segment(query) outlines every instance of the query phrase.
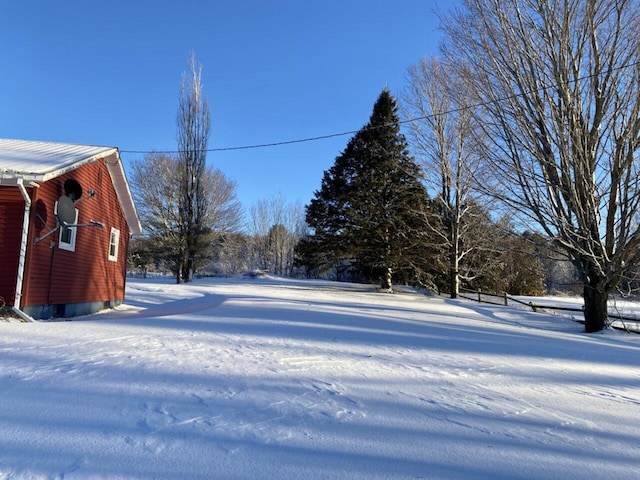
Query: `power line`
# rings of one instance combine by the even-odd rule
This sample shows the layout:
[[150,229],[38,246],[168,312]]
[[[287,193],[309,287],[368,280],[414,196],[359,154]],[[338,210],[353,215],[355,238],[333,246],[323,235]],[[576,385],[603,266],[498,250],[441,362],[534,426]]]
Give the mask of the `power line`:
[[[213,148],[203,150],[206,152],[217,152],[247,150],[274,147],[295,144],[311,142],[355,134],[363,130],[370,130],[387,127],[394,124],[386,124],[375,126],[366,126],[362,129],[291,140],[259,144]],[[518,93],[501,98],[489,100],[472,105],[466,105],[461,107],[404,120],[400,120],[398,124],[403,125],[433,118],[443,115],[447,115],[460,112],[471,109],[475,109],[496,103],[500,103],[533,93],[534,89],[530,91]],[[121,153],[143,154],[150,153],[175,154],[182,153],[178,150],[120,150]],[[616,70],[639,66],[640,62],[635,62],[621,66],[611,69]],[[598,74],[590,74],[571,81],[570,83],[580,82],[596,76]],[[537,91],[545,91],[552,88],[557,88],[556,84],[541,86]]]
[[[203,150],[206,152],[217,152],[256,149],[311,142],[321,140],[356,134],[361,131],[373,130],[395,125],[396,123],[389,123],[387,124],[372,126],[366,126],[359,130],[354,130],[318,136],[299,139],[269,143],[238,146],[212,148]],[[482,106],[480,103],[479,105],[467,106],[419,117],[404,120],[400,120],[397,124],[401,124],[411,123],[439,116]],[[137,154],[154,153],[171,154],[182,153],[178,150],[127,150],[121,149],[120,153],[132,153]]]
[[[319,136],[300,139],[269,143],[240,146],[222,147],[207,149],[204,151],[209,152],[216,152],[240,150],[256,149],[286,145],[309,142],[332,138],[354,134],[359,131],[348,131],[345,132],[330,134]],[[162,151],[158,150],[119,150],[123,153],[164,153],[168,154],[173,153],[181,153],[177,150],[166,150]]]
[[[390,123],[386,124],[373,126],[366,126],[358,130],[354,130],[293,140],[251,145],[212,148],[203,150],[206,152],[217,152],[256,149],[311,142],[321,140],[356,134],[361,131],[373,130],[395,125],[397,123]],[[423,116],[398,121],[397,124],[403,124],[412,123],[443,115],[450,114],[485,105],[484,103],[476,105],[466,106]],[[125,150],[121,149],[120,153],[133,153],[137,154],[154,153],[171,154],[182,153],[178,150]],[[491,103],[499,101],[499,100],[487,102]]]

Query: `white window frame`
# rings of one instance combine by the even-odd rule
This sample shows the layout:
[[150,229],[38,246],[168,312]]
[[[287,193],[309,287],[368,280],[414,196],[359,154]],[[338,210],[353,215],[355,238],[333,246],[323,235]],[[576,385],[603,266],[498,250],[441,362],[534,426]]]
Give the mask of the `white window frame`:
[[112,226],[110,233],[109,241],[108,260],[111,261],[118,261],[119,243],[120,231]]
[[[60,229],[58,246],[60,249],[75,252],[77,232],[77,227],[65,227],[64,225],[60,225]],[[78,224],[78,219],[79,211],[76,207],[75,211],[75,215],[73,224],[76,225]],[[57,216],[58,201],[55,204],[54,214]],[[68,241],[63,238],[68,231],[69,236]]]

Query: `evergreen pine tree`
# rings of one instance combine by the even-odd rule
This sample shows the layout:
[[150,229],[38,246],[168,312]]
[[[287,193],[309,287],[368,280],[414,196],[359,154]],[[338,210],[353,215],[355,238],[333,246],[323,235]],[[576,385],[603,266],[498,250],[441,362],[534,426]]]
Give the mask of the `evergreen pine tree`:
[[324,173],[320,190],[315,193],[315,197],[307,207],[306,221],[314,231],[314,240],[306,243],[324,252],[323,257],[331,261],[333,265],[348,262],[361,273],[371,279],[378,279],[382,289],[391,289],[394,275],[408,278],[406,270],[416,270],[416,265],[423,263],[426,252],[426,211],[430,200],[420,180],[420,170],[409,153],[406,140],[401,131],[396,101],[385,87],[375,104],[369,122],[351,138],[343,152],[337,157],[333,166]]

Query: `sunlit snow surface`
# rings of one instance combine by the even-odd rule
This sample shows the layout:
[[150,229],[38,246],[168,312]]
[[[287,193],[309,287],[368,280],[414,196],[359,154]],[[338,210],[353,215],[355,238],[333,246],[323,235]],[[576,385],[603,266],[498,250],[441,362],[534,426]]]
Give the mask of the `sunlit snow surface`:
[[611,331],[593,335],[582,334],[583,326],[560,316],[426,296],[415,293],[384,294],[370,286],[266,278],[198,280],[189,285],[176,285],[170,280],[128,280],[126,305],[116,310],[65,322],[39,323],[0,323],[0,479],[586,479],[637,479],[640,475],[640,335]]

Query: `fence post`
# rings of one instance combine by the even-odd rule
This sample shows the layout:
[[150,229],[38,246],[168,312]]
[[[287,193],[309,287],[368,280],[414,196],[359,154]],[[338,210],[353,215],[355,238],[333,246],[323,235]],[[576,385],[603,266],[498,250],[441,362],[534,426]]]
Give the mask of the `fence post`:
[[529,302],[530,307],[532,308],[533,312],[536,312],[537,311],[536,308],[535,304],[531,301],[532,302]]
[[504,292],[504,306],[508,306],[508,297],[506,292]]
[[478,302],[480,302],[480,304],[482,300],[481,299],[481,290],[482,289],[478,288]]

